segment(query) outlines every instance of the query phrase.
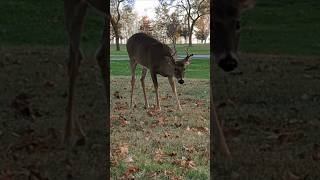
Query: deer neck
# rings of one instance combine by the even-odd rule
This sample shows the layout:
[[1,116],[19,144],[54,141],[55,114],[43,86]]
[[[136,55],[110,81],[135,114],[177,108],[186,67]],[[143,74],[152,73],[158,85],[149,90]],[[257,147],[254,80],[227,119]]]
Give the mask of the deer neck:
[[158,74],[159,74],[165,77],[172,77],[174,76],[175,62],[175,61],[170,59],[170,60],[166,62],[159,65],[156,71],[157,73]]

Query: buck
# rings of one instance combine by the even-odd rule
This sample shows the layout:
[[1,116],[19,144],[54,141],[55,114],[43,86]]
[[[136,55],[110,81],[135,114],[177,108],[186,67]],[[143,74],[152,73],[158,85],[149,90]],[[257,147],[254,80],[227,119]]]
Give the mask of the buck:
[[127,51],[129,56],[131,72],[132,76],[131,81],[131,90],[130,107],[132,107],[133,102],[133,98],[135,83],[135,72],[137,64],[141,64],[142,68],[141,83],[143,90],[145,106],[147,109],[149,106],[148,101],[146,96],[145,83],[144,81],[149,68],[155,90],[156,96],[156,109],[161,110],[160,104],[158,87],[157,74],[167,77],[175,97],[178,110],[182,110],[177,93],[175,83],[173,77],[178,78],[178,83],[183,84],[185,80],[183,80],[185,72],[186,67],[190,64],[193,54],[189,54],[186,49],[187,56],[182,60],[178,61],[177,58],[177,51],[173,52],[168,46],[164,44],[152,37],[146,34],[142,33],[138,33],[133,35],[128,39],[127,44]]
[[[234,70],[237,66],[239,58],[237,53],[238,49],[239,40],[240,34],[240,15],[245,11],[253,7],[256,2],[253,0],[217,0],[211,4],[214,14],[213,21],[210,25],[213,30],[213,57],[217,62],[220,68],[227,72]],[[220,151],[226,158],[231,159],[231,154],[229,149],[225,141],[225,138],[220,125],[218,121],[216,113],[213,102],[213,95],[211,90],[211,107],[210,115],[212,119],[212,124],[214,132],[213,137],[214,145],[218,147]],[[213,77],[214,73],[211,73],[211,82],[210,84],[212,90],[213,88]],[[213,70],[213,67],[210,68]],[[213,63],[210,64],[213,65]]]
[[[107,37],[108,33],[107,26],[109,22],[110,15],[107,11],[108,7],[108,3],[104,0],[64,0],[64,8],[66,23],[67,30],[69,39],[69,55],[67,63],[68,69],[69,81],[68,102],[66,110],[66,115],[67,117],[65,126],[64,137],[64,143],[69,144],[71,136],[73,135],[73,123],[75,127],[75,132],[79,139],[78,141],[85,141],[85,135],[78,120],[73,118],[74,114],[74,95],[75,85],[76,79],[79,73],[80,62],[83,57],[80,48],[80,43],[82,27],[84,22],[84,18],[88,7],[90,5],[100,12],[104,18],[104,26],[101,40],[101,44],[96,53],[96,58],[101,70],[102,75],[105,88],[106,102],[109,102],[109,89],[110,87],[108,82],[109,72],[109,64],[107,58],[107,49],[109,45],[107,41]],[[107,115],[109,110],[107,107]],[[106,127],[108,128],[108,123]]]

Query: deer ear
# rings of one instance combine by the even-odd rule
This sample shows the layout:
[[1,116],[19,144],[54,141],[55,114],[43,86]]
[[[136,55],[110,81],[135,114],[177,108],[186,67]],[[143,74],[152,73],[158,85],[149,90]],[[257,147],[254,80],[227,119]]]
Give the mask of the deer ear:
[[254,7],[256,2],[254,1],[256,0],[238,0],[238,6],[240,10],[241,13]]
[[192,62],[191,61],[193,54],[190,55],[186,58],[183,60],[184,65],[188,65]]
[[174,51],[171,55],[172,57],[177,58],[177,51],[175,49]]

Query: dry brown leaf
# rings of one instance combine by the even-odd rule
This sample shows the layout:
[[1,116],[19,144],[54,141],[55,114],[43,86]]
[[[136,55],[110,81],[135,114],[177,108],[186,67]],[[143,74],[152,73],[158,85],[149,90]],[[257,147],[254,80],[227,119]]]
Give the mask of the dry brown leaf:
[[171,179],[169,180],[183,180],[183,177],[179,176],[174,176],[169,178]]
[[314,161],[320,161],[320,144],[314,144],[313,148],[313,152],[312,157]]
[[188,169],[196,169],[196,167],[194,166],[196,166],[195,162],[191,160],[187,160],[185,163],[185,167]]
[[290,171],[287,171],[283,177],[283,180],[299,180],[302,179],[298,176],[294,174]]
[[121,157],[126,157],[128,155],[129,151],[129,145],[125,144],[121,145],[120,145],[116,151],[116,154]]
[[164,124],[165,118],[162,116],[161,115],[158,119],[158,124],[160,125],[164,125],[165,123]]
[[176,152],[172,152],[168,154],[168,156],[173,157],[177,155],[177,153]]
[[47,80],[44,84],[45,87],[47,88],[51,88],[55,87],[55,82],[53,81]]
[[118,99],[122,99],[123,98],[120,94],[119,91],[115,91],[113,95],[114,95],[114,97]]
[[139,167],[134,166],[130,167],[125,171],[124,176],[126,178],[132,177],[131,178],[133,177],[131,175],[139,171],[141,169],[137,168]]
[[198,100],[197,99],[196,104],[197,107],[202,106],[205,104],[204,101],[200,100]]
[[13,180],[14,175],[11,171],[10,169],[4,169],[1,173],[0,180]]
[[172,135],[168,132],[164,132],[164,138],[167,138],[171,136]]
[[110,120],[113,121],[117,120],[119,118],[115,115],[111,115]]
[[130,154],[124,161],[127,163],[129,163],[134,162],[133,158]]
[[125,117],[121,116],[119,117],[120,125],[123,127],[129,124],[129,123]]
[[150,117],[154,117],[155,116],[158,114],[158,111],[155,109],[152,108],[148,110],[147,113]]
[[164,154],[162,150],[161,149],[157,149],[159,150],[156,150],[154,158],[154,162],[155,161],[158,163],[163,163],[163,158]]

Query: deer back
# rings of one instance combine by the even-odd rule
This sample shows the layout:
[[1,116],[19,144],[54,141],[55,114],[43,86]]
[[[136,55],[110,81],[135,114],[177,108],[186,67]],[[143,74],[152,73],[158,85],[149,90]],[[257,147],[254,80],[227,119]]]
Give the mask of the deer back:
[[170,47],[164,44],[152,37],[146,34],[142,33],[138,33],[133,35],[128,39],[127,44],[127,51],[130,58],[130,61],[134,61],[139,64],[155,72],[164,76],[172,76],[174,67],[174,60],[171,54],[172,54]]

